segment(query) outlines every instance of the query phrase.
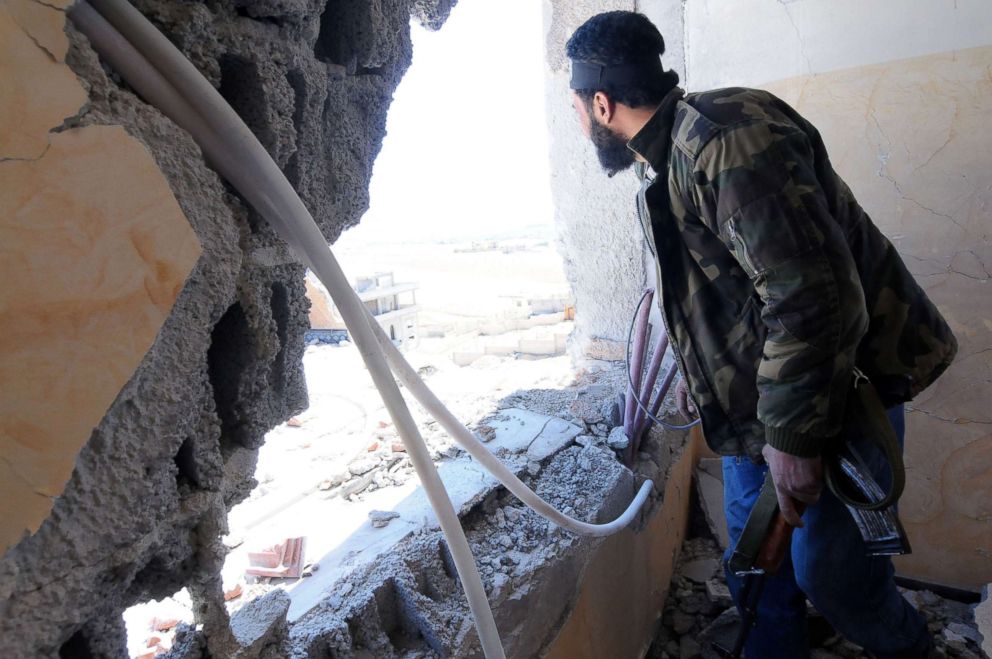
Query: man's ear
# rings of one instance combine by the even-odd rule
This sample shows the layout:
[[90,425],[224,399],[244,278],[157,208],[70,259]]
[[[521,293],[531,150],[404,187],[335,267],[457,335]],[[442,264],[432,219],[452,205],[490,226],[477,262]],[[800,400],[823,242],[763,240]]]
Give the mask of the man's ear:
[[614,119],[616,108],[616,103],[611,99],[602,91],[599,91],[594,94],[592,101],[592,112],[594,116],[601,124],[608,125]]

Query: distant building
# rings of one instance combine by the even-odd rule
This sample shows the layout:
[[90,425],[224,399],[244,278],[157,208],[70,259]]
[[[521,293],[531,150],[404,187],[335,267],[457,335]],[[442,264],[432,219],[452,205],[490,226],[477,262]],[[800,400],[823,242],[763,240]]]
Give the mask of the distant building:
[[[418,342],[419,332],[416,298],[417,283],[395,283],[393,273],[377,273],[371,276],[360,277],[353,287],[366,307],[397,346],[403,349],[414,346]],[[328,293],[312,273],[308,273],[306,283],[308,296],[311,301],[310,319],[312,332],[319,336],[323,334],[338,335],[347,329]]]

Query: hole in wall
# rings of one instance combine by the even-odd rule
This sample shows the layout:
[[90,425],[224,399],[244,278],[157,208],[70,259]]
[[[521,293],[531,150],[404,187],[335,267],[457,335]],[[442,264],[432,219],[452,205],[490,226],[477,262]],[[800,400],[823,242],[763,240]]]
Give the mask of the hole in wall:
[[163,654],[171,648],[178,626],[183,623],[192,623],[194,620],[192,599],[188,590],[184,588],[160,599],[148,599],[127,608],[122,615],[127,639],[127,648],[129,657],[139,657],[153,651],[157,656]]
[[231,54],[226,54],[219,59],[221,78],[219,92],[256,135],[265,131],[264,110],[266,105],[263,92],[263,81],[258,71],[257,64],[245,58]]
[[306,80],[302,71],[293,69],[287,72],[287,81],[294,92],[293,117],[293,126],[297,131],[295,149],[288,159],[285,169],[286,177],[298,191],[302,178],[302,165],[300,153],[302,148],[302,137],[297,130],[304,125],[308,95]]
[[246,435],[244,412],[241,399],[241,384],[247,370],[252,338],[246,315],[240,303],[236,303],[228,309],[214,328],[211,335],[211,344],[208,350],[208,374],[213,393],[216,411],[221,421],[221,446],[233,443],[244,444]]
[[194,437],[187,437],[180,446],[174,458],[174,463],[177,469],[176,478],[177,487],[181,493],[201,485],[197,476],[197,471],[194,447]]
[[60,659],[94,659],[94,654],[90,648],[90,644],[82,630],[78,630],[60,647],[59,652]]
[[[352,74],[357,64],[357,58],[352,53],[351,41],[361,36],[361,30],[356,35],[355,30],[359,27],[353,17],[353,12],[357,9],[354,4],[343,0],[329,0],[320,18],[320,25],[317,40],[314,47],[314,54],[318,60],[327,63],[346,66]],[[353,60],[350,66],[348,60]]]
[[[267,152],[280,161],[280,139],[272,124],[269,114],[273,109],[269,99],[269,85],[265,83],[259,72],[257,63],[237,55],[227,54],[218,59],[221,76],[219,92],[256,136]],[[253,207],[246,203],[248,224],[253,234],[270,232],[268,225]]]
[[[379,208],[379,221],[388,213],[394,221],[379,231],[379,244],[356,246],[351,258],[334,249],[353,285],[361,278],[383,276],[371,286],[379,290],[364,302],[373,314],[381,314],[386,333],[416,352],[423,327],[436,337],[419,356],[428,371],[456,374],[464,364],[454,363],[453,353],[486,326],[485,341],[507,351],[485,357],[493,369],[467,369],[439,394],[446,403],[471,396],[500,398],[519,387],[552,387],[547,368],[514,366],[523,362],[514,355],[524,331],[566,333],[563,306],[570,295],[554,245],[551,209],[531,196],[538,186],[522,184],[521,177],[531,177],[545,186],[543,172],[516,173],[525,165],[546,161],[547,147],[538,131],[544,131],[543,116],[534,115],[535,125],[523,131],[499,118],[497,171],[483,176],[467,167],[451,174],[451,163],[464,158],[464,143],[443,155],[447,142],[424,128],[432,125],[415,107],[447,87],[447,100],[470,110],[475,92],[462,88],[465,84],[491,88],[474,69],[479,57],[492,58],[492,47],[474,45],[489,17],[477,20],[447,51],[421,67],[420,91],[392,105],[388,135],[376,166],[393,167],[394,179],[385,172],[379,198],[395,198],[396,205]],[[330,519],[343,506],[373,506],[371,496],[392,497],[413,475],[387,415],[363,404],[366,399],[378,401],[354,344],[344,341],[308,346],[305,363],[311,408],[267,435],[255,472],[259,485],[229,516],[230,532],[241,541],[227,557],[231,566],[244,555],[290,536],[306,534],[306,523],[292,527],[296,503],[282,505],[304,489],[307,505],[320,505]],[[353,617],[348,600],[348,623],[356,656],[390,645],[433,647],[432,627],[418,618],[413,605],[401,612],[395,591],[411,590],[405,601],[430,608],[459,592],[455,569],[445,543],[425,547],[431,558],[421,573],[411,565],[415,583],[403,582],[376,596],[376,603]],[[362,83],[376,81],[340,80],[340,71],[330,71],[332,91],[327,97],[308,97],[301,72],[287,72],[295,124],[323,112],[322,129],[328,132],[356,107],[373,107],[375,93],[363,91]],[[363,35],[346,24],[362,19],[355,1],[330,0],[321,19],[315,53],[324,63],[354,68],[354,52],[365,53]],[[287,338],[297,327],[284,321],[299,308],[295,290],[273,285],[269,302],[280,344],[269,381],[272,387],[282,386]],[[225,380],[237,376],[218,369],[222,356],[221,335],[234,333],[240,323],[233,309],[217,329],[211,352],[211,381],[220,380],[216,397],[227,430],[239,420],[234,399],[225,396]],[[329,578],[332,568],[324,560],[368,521],[332,536],[308,538],[307,556],[321,564],[309,583]],[[370,122],[355,121],[353,132],[335,137],[337,163],[356,157],[366,133],[373,138],[379,133]],[[343,196],[352,187],[355,167],[335,167],[321,183],[327,191]],[[515,190],[519,213],[492,202],[492,180]],[[452,175],[471,193],[452,192],[450,183],[435,186],[422,207],[413,208],[423,196],[422,185]],[[305,148],[289,160],[291,172],[310,172],[309,152]],[[348,470],[357,453],[379,465],[358,475]],[[460,72],[449,66],[461,47],[474,52]],[[541,59],[531,61],[539,97],[543,94]],[[419,58],[422,43],[438,37],[419,28],[414,40]],[[542,57],[540,28],[533,29],[534,57]],[[408,154],[408,159],[388,165],[389,151]],[[342,327],[328,323],[321,331],[346,333]],[[402,181],[424,173],[416,187]],[[376,224],[372,211],[361,222]],[[411,67],[412,78],[402,84],[419,84]],[[417,323],[410,320],[409,312],[421,314]],[[386,534],[406,522],[398,520]],[[456,384],[470,380],[479,387]]]

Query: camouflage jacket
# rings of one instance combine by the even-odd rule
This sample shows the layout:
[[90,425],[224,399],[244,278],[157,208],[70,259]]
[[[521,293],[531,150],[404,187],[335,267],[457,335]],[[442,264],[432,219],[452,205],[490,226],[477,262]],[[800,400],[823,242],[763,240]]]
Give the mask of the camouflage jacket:
[[687,95],[677,88],[666,97],[655,114],[628,145],[659,174],[652,180],[645,165],[637,167],[643,178],[638,204],[647,243],[653,248],[658,272],[661,309],[679,365],[700,415],[707,442],[718,454],[758,457],[765,443],[794,455],[811,456],[821,453],[826,441],[840,433],[856,365],[873,381],[886,406],[909,400],[945,371],[956,353],[956,341],[947,324],[907,270],[892,244],[880,233],[831,165],[818,131],[786,103],[765,91],[736,88]]

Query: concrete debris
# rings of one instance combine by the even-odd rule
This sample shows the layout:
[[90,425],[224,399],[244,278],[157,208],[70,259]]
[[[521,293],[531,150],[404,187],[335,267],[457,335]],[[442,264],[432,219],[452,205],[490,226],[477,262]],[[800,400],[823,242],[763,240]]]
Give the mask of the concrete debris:
[[983,639],[982,635],[976,627],[957,622],[952,622],[947,624],[947,626],[944,633],[953,634],[961,639],[965,639],[972,642],[976,646],[981,646]]
[[709,599],[720,607],[729,607],[733,605],[732,597],[729,588],[722,580],[716,579],[711,579],[706,582],[706,594]]
[[[382,553],[337,581],[320,583],[323,595],[317,606],[295,617],[291,609],[291,645],[298,656],[359,656],[358,647],[375,657],[467,656],[479,651],[474,629],[444,541],[438,529],[423,526],[411,533],[409,525],[420,519],[404,510],[403,515],[375,534],[397,533],[395,545],[372,540]],[[463,455],[441,461],[440,472],[450,490],[475,556],[509,656],[536,656],[553,636],[548,620],[562,620],[575,597],[580,575],[600,539],[579,537],[565,532],[521,504],[501,487],[481,476],[475,461]],[[605,446],[605,434],[598,438],[570,407],[577,397],[575,388],[564,392],[540,390],[515,393],[502,404],[509,404],[475,425],[476,432],[489,436],[488,447],[543,497],[569,515],[589,521],[611,519],[625,507],[633,495],[636,479]],[[532,615],[538,605],[543,615]],[[369,473],[382,472],[382,465]]]
[[[409,458],[385,441],[371,454],[362,449],[349,468],[342,467],[321,500],[335,496],[343,507],[352,507],[351,501],[362,500],[376,512],[352,506],[358,520],[368,519],[329,553],[319,550],[325,569],[293,584],[249,583],[230,610],[275,588],[291,587],[289,656],[393,657],[470,655],[478,649],[471,620],[443,540],[421,490],[413,483],[396,487],[413,474]],[[515,656],[535,656],[556,631],[547,618],[564,619],[592,550],[602,540],[572,536],[523,506],[463,453],[456,453],[441,432],[424,423],[427,444],[442,457],[438,468],[460,515],[509,652]],[[538,390],[533,406],[526,391],[513,395],[513,408],[500,409],[477,426],[491,429],[489,449],[545,498],[567,514],[590,521],[611,519],[626,507],[634,492],[635,478],[606,446],[606,431],[600,437],[567,408],[575,396],[575,389],[560,394]],[[657,432],[639,472],[663,484],[655,469],[666,463],[657,456],[672,454],[684,438]],[[191,648],[188,658],[201,657],[195,639],[203,646],[203,632],[194,632],[183,647]],[[548,600],[555,602],[547,616],[533,616],[535,606],[546,610]],[[561,403],[555,417],[528,408],[551,409]],[[686,612],[687,623],[695,624],[696,613]]]
[[626,449],[629,445],[630,441],[625,432],[623,426],[618,426],[610,430],[607,440],[607,443],[610,448],[616,451],[621,451]]
[[[740,615],[732,604],[721,563],[722,550],[710,538],[690,538],[683,543],[681,554],[662,617],[660,629],[646,656],[650,659],[673,659],[677,657],[701,657],[705,659],[716,659],[720,656],[714,647],[732,648],[740,626]],[[904,591],[903,596],[925,616],[936,644],[936,656],[969,659],[981,658],[981,635],[975,623],[981,614],[964,603],[943,598],[929,591]],[[868,659],[864,650],[836,633],[825,619],[810,606],[811,659]],[[712,577],[701,579],[706,572]]]
[[581,431],[579,427],[572,425],[561,425],[557,424],[551,429],[546,428],[532,441],[527,450],[526,456],[529,461],[540,463],[572,443]]
[[276,589],[246,605],[232,616],[230,624],[237,647],[231,655],[234,659],[276,659],[288,655],[286,644],[288,631],[286,617],[290,603],[289,595],[284,590]]
[[362,476],[353,478],[342,484],[340,494],[343,497],[347,497],[362,492],[372,484],[372,478],[373,474],[369,473]]
[[401,516],[399,513],[392,511],[373,510],[368,513],[371,525],[375,528],[382,528],[388,525],[390,521]]
[[353,476],[360,476],[365,474],[380,466],[380,461],[373,457],[362,457],[349,464],[348,469]]
[[607,385],[595,385],[583,389],[577,392],[573,401],[569,407],[570,413],[588,424],[608,421],[604,414],[604,408],[608,409],[613,400],[615,390]]
[[246,570],[245,575],[280,578],[297,578],[301,576],[305,550],[305,537],[289,538],[288,539],[261,551],[248,552],[250,566]]
[[688,579],[696,583],[707,583],[715,573],[720,565],[720,561],[716,558],[702,558],[685,563],[682,567],[681,574]]

